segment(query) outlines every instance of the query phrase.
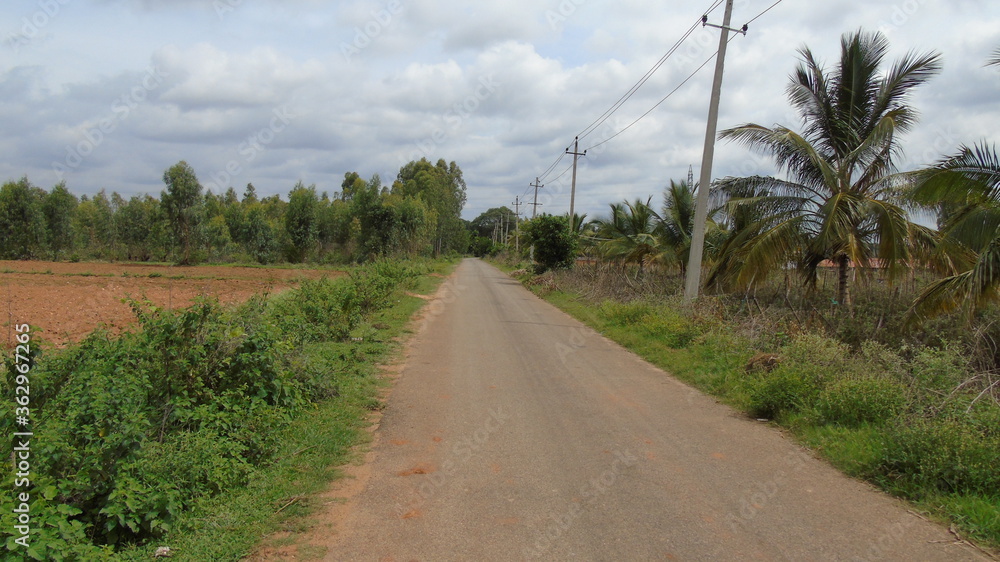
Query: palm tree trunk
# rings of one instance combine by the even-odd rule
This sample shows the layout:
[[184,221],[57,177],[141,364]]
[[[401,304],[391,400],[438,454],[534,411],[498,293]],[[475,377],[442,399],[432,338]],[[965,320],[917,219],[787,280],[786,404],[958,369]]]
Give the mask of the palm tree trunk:
[[838,259],[839,273],[837,300],[839,304],[850,306],[850,301],[851,297],[849,289],[849,273],[850,259],[846,254],[842,254]]

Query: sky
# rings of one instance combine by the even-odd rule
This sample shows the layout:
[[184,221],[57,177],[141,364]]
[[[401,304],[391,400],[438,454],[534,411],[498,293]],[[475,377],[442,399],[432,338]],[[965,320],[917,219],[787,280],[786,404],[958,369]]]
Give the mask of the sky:
[[[0,182],[26,177],[46,190],[63,180],[76,195],[117,192],[124,196],[161,193],[163,171],[183,159],[191,164],[205,188],[216,193],[253,183],[259,195],[287,194],[299,180],[333,196],[348,171],[391,184],[402,164],[420,158],[458,162],[469,189],[463,217],[470,220],[489,208],[533,201],[535,177],[542,176],[538,211],[562,215],[569,210],[572,156],[559,156],[662,58],[714,2],[710,0],[516,0],[468,2],[437,0],[5,0],[0,9]],[[836,62],[841,34],[861,28],[883,32],[892,44],[891,60],[913,51],[942,53],[944,70],[911,97],[922,119],[903,141],[902,170],[925,166],[965,144],[1000,140],[1000,69],[983,65],[1000,46],[1000,3],[990,0],[805,1],[775,0],[735,0],[732,27],[751,21],[747,35],[734,35],[728,45],[718,128],[751,122],[802,129],[784,94],[789,76],[799,62],[798,48],[807,46],[831,67]],[[581,140],[575,208],[593,218],[607,213],[609,203],[639,197],[660,203],[665,184],[700,172],[714,61],[680,85],[717,50],[720,30],[699,26],[624,105]],[[775,173],[771,161],[738,145],[719,142],[712,177]],[[709,14],[709,23],[722,23],[721,5]],[[675,92],[641,120],[635,121],[676,88]]]

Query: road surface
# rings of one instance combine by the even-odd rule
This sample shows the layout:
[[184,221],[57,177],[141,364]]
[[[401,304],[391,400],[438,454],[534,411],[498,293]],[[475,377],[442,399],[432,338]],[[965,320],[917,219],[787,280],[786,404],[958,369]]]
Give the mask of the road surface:
[[327,541],[329,560],[426,561],[592,560],[597,561],[666,560],[886,560],[933,561],[986,560],[979,552],[957,542],[946,529],[909,513],[904,504],[834,470],[771,427],[743,417],[643,361],[538,298],[498,270],[479,260],[464,260],[428,309],[424,325],[414,340],[377,432],[366,487],[352,499],[345,521]]

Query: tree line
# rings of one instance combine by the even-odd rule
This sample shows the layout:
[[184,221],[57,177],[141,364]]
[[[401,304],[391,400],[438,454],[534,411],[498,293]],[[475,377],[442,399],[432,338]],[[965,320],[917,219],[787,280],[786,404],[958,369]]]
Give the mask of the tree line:
[[391,185],[385,186],[378,174],[365,181],[357,172],[346,173],[339,192],[318,194],[315,185],[295,184],[284,201],[278,194],[260,198],[251,182],[240,195],[233,186],[220,195],[204,189],[191,166],[182,161],[165,170],[160,198],[145,193],[126,199],[117,193],[75,196],[63,181],[48,191],[32,184],[27,177],[0,186],[0,239],[6,241],[0,249],[0,259],[171,261],[182,264],[205,262],[319,262],[362,261],[373,256],[413,256],[467,251],[470,235],[460,214],[466,200],[466,185],[460,168],[455,162],[419,160],[404,165]]

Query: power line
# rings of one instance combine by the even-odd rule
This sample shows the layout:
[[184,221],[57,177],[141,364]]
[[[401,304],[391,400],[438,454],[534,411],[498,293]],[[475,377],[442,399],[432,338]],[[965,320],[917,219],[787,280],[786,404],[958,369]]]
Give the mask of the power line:
[[[652,107],[628,125],[610,137],[602,141],[587,148],[589,150],[600,146],[608,142],[623,133],[648,115],[660,105],[668,99],[689,81],[718,55],[718,50],[717,50],[690,74],[676,87],[672,90],[663,98]],[[732,42],[737,35],[734,35],[727,40],[727,43]]]
[[648,115],[668,99],[689,81],[710,62],[716,57],[719,51],[716,51],[670,92],[652,107],[628,125],[610,137],[587,148],[587,150],[591,150],[608,142],[623,133]]
[[769,7],[757,15],[746,23],[747,27],[751,23],[765,14],[783,1],[784,0],[778,0]]
[[571,165],[564,169],[558,176],[548,181],[553,182],[560,180],[558,179],[560,178],[570,171],[574,167]]
[[[687,38],[697,29],[698,25],[702,20],[701,16],[688,29],[674,44],[653,66],[644,76],[624,94],[606,111],[576,136],[579,138],[585,138],[608,119],[629,100],[676,51]],[[706,15],[712,12],[721,4],[723,0],[716,0],[705,13]]]
[[[709,7],[667,52],[642,78],[605,112],[583,130],[577,138],[583,138],[592,133],[633,96],[650,78],[677,50],[684,41],[688,39],[697,27],[704,19],[721,5],[726,0],[714,0]],[[624,129],[611,137],[592,146],[591,148],[601,145],[616,137],[636,123],[665,101],[714,58],[714,54],[687,78],[652,108],[630,124]],[[544,181],[555,182],[575,166],[569,166],[553,179],[547,178],[556,168],[569,151],[568,147],[540,176],[536,177],[536,181]],[[765,12],[761,13],[755,19]]]
[[545,180],[548,174],[552,172],[552,171],[562,160],[566,155],[564,150],[555,161],[555,162],[546,169],[539,177],[540,180]]

